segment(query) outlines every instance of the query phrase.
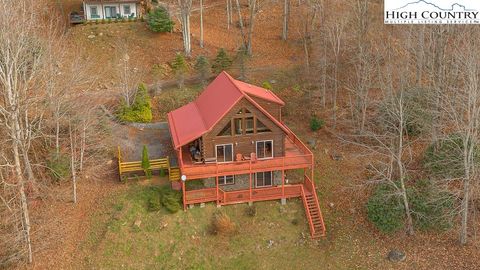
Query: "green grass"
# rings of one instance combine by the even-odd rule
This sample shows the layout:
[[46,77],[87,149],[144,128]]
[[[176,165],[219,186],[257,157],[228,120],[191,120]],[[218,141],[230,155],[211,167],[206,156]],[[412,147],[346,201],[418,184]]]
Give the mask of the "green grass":
[[[149,197],[165,187],[132,184],[127,191],[114,195],[94,214],[90,231],[86,241],[82,245],[85,268],[116,269],[120,268],[135,269],[306,269],[316,269],[322,264],[328,269],[348,269],[357,268],[359,263],[364,263],[358,256],[359,247],[352,243],[351,230],[347,233],[324,238],[317,242],[309,239],[309,231],[304,214],[304,210],[300,200],[289,200],[287,206],[282,206],[276,201],[255,203],[258,213],[254,218],[246,214],[246,204],[228,206],[218,209],[214,204],[207,204],[205,208],[196,207],[187,211],[171,214],[165,209],[155,212],[149,212],[147,206]],[[212,235],[208,232],[212,216],[217,211],[224,211],[237,226],[238,232],[230,236]],[[138,220],[142,221],[139,228],[133,225]],[[273,245],[268,248],[269,240],[273,240]]]

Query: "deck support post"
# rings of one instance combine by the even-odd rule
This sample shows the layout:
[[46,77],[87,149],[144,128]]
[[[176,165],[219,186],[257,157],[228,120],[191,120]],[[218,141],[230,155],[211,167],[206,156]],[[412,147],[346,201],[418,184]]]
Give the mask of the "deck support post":
[[185,212],[187,210],[186,197],[186,186],[185,181],[181,180],[182,184],[183,201],[183,207]]
[[215,179],[216,179],[216,195],[217,207],[220,203],[219,194],[219,179],[218,174]]
[[281,175],[282,179],[282,199],[286,198],[285,197],[285,171],[286,170],[282,169],[282,177]]
[[249,200],[251,203],[252,199],[252,173],[249,173]]

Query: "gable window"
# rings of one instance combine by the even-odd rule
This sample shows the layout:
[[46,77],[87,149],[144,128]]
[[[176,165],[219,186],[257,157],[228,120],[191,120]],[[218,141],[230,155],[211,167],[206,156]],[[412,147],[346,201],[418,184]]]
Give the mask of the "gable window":
[[124,5],[124,15],[128,15],[127,16],[131,14],[131,9],[130,5]]
[[226,176],[219,176],[218,179],[218,184],[221,185],[231,185],[235,184],[235,179],[234,175],[228,175]]
[[232,131],[231,122],[228,122],[228,123],[217,136],[230,136],[232,135]]
[[256,120],[256,125],[257,133],[262,133],[271,132],[271,130],[259,120],[258,119],[257,117]]
[[235,135],[242,135],[243,133],[243,123],[242,118],[235,118],[234,121],[234,125]]
[[254,118],[252,117],[249,117],[245,118],[245,133],[248,134],[253,134],[254,132]]
[[233,144],[224,144],[222,145],[216,145],[216,156],[217,162],[229,162],[233,161]]
[[257,141],[256,144],[256,154],[259,159],[273,158],[273,141],[271,140],[267,140],[269,141]]
[[265,187],[272,186],[273,182],[273,176],[271,171],[267,172],[259,172],[255,174],[255,183],[256,187]]

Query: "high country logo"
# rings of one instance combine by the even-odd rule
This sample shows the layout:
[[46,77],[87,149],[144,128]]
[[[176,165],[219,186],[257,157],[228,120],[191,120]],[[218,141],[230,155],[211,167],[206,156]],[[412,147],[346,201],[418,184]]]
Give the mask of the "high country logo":
[[419,0],[415,1],[409,0],[385,0],[385,5],[384,18],[385,24],[480,24],[480,0]]

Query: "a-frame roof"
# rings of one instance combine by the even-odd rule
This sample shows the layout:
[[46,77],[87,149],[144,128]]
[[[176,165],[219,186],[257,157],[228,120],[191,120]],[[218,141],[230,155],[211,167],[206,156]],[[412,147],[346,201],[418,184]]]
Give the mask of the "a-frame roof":
[[207,87],[196,100],[169,113],[168,114],[168,120],[174,146],[177,149],[200,137],[204,134],[212,129],[241,99],[245,98],[286,132],[289,132],[287,128],[270,114],[255,101],[252,96],[282,105],[286,104],[272,92],[266,89],[248,84],[234,79],[226,72],[222,72]]

